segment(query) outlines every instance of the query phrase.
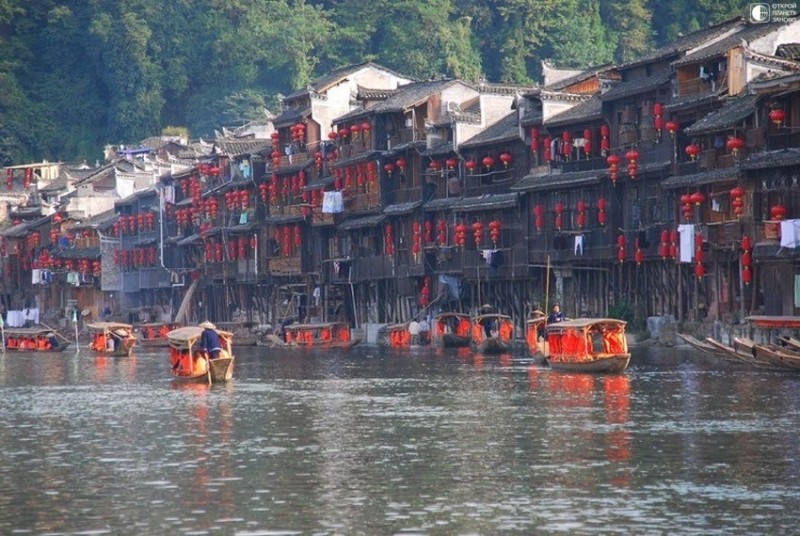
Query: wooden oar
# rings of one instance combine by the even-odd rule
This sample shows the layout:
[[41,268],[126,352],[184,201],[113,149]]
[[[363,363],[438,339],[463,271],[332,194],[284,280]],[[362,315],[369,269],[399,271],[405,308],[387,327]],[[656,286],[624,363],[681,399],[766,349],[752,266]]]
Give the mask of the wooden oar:
[[205,356],[205,357],[207,364],[207,373],[208,383],[210,387],[212,383],[211,365],[208,351],[206,351]]
[[71,342],[70,340],[61,334],[55,329],[51,327],[43,322],[40,322],[40,326],[41,325],[55,333],[56,335],[62,339],[67,342]]

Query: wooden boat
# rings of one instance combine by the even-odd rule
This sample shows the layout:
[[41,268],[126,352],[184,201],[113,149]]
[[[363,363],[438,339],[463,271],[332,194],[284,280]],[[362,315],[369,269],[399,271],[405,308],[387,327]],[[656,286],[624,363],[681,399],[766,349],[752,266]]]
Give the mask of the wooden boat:
[[171,331],[176,329],[181,326],[175,323],[159,322],[154,323],[139,324],[139,330],[140,336],[137,342],[140,346],[147,347],[166,347],[170,345],[166,335]]
[[409,329],[409,322],[403,323],[389,324],[381,327],[377,334],[376,343],[380,346],[396,348],[408,348],[411,344],[411,335]]
[[91,340],[90,349],[96,353],[111,356],[130,356],[133,348],[136,342],[136,338],[133,334],[133,326],[130,324],[115,322],[104,322],[103,321],[85,324],[91,336]]
[[438,346],[447,347],[465,347],[470,345],[471,341],[471,323],[470,316],[464,313],[452,312],[439,313],[434,317],[431,343]]
[[769,362],[757,357],[754,348],[755,342],[748,338],[735,337],[733,347],[724,344],[710,337],[706,339],[707,344],[719,351],[727,353],[727,358],[753,366],[759,367],[770,366]]
[[677,333],[678,338],[693,348],[715,358],[729,360],[734,356],[726,349],[716,347],[705,341],[696,338],[690,335],[681,333]]
[[545,358],[552,369],[562,371],[599,373],[608,372],[621,372],[627,369],[630,359],[625,331],[626,321],[608,318],[579,318],[546,325],[546,330],[549,347],[549,355]]
[[223,345],[223,350],[217,359],[209,359],[205,351],[199,348],[199,344],[204,328],[197,326],[188,326],[175,329],[167,334],[170,348],[170,363],[173,376],[178,379],[190,381],[203,381],[209,383],[227,381],[232,378],[235,359],[232,350],[233,333],[222,330],[215,329]]
[[54,330],[43,328],[9,328],[3,330],[6,351],[21,352],[62,352],[69,345],[66,341],[57,337]]
[[794,337],[788,336],[782,336],[778,338],[779,344],[784,347],[791,350],[796,351],[800,351],[800,340]]
[[544,340],[540,341],[540,334],[544,332],[547,320],[547,316],[541,313],[529,318],[526,322],[526,340],[530,353],[533,355],[541,354],[546,355],[546,338],[543,337]]
[[233,343],[236,347],[247,346],[257,346],[258,339],[252,330],[257,325],[255,322],[245,321],[231,321],[229,322],[217,322],[216,325],[219,329],[233,333],[234,337]]
[[351,336],[349,325],[343,322],[328,322],[326,323],[290,324],[284,327],[284,331],[287,345],[302,347],[329,346],[330,347],[350,347],[359,343],[361,339],[353,339]]
[[800,370],[800,353],[794,352],[777,345],[767,344],[755,344],[754,347],[756,357],[782,368],[796,370]]
[[510,316],[497,313],[488,313],[477,316],[473,319],[472,330],[472,341],[475,345],[478,352],[488,354],[508,353],[512,350],[514,331],[513,321]]

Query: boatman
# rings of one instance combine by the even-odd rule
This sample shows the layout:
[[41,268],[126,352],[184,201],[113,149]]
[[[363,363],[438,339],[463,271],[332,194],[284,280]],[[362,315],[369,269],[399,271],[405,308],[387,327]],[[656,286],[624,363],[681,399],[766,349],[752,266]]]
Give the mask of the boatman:
[[563,313],[560,308],[560,304],[554,304],[551,313],[548,318],[547,322],[548,324],[560,322],[564,321],[565,317]]
[[204,328],[200,340],[200,348],[206,351],[211,360],[219,358],[222,347],[221,339],[216,331],[216,326],[212,323],[208,321],[205,321],[198,326]]

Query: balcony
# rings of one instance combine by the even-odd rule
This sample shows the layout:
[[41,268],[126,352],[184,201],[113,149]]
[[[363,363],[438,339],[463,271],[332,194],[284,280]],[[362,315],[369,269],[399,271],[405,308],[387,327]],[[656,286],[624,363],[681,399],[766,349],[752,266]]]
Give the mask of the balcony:
[[389,140],[388,149],[390,150],[400,145],[409,143],[415,141],[424,142],[426,139],[426,134],[424,129],[402,128],[397,134],[390,136]]
[[301,256],[292,257],[272,258],[268,260],[268,270],[270,274],[280,276],[300,275],[302,273],[301,268]]
[[716,80],[712,81],[711,80],[698,77],[694,78],[682,79],[679,75],[678,90],[679,97],[684,97],[692,95],[700,96],[704,94],[711,94],[719,92],[727,87],[727,72],[723,72],[718,75]]

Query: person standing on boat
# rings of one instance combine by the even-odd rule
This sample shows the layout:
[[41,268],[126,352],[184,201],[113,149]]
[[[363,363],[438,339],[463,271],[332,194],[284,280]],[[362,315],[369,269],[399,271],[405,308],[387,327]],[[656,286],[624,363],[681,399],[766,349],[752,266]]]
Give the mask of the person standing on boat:
[[200,348],[207,352],[211,360],[219,358],[222,347],[222,343],[219,335],[216,331],[216,326],[212,323],[208,321],[205,321],[198,326],[204,328],[200,340]]
[[561,322],[565,320],[565,316],[561,310],[559,304],[554,304],[552,311],[548,317],[547,324]]

